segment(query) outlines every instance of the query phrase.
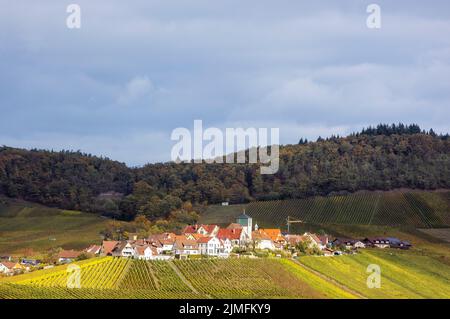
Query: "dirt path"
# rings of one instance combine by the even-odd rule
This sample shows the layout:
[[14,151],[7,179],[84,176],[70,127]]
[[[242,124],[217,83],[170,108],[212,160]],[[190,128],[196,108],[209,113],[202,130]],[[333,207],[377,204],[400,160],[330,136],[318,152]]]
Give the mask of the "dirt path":
[[358,292],[357,292],[346,286],[327,276],[326,276],[319,272],[302,263],[296,259],[292,259],[292,261],[301,267],[310,272],[338,287],[344,290],[349,293],[354,295],[359,298],[364,299],[368,299],[368,298]]
[[[183,282],[196,294],[200,294],[181,272],[178,268],[172,261],[168,261],[168,263],[170,266],[176,273]],[[207,295],[205,295],[209,298],[211,298],[211,296]]]

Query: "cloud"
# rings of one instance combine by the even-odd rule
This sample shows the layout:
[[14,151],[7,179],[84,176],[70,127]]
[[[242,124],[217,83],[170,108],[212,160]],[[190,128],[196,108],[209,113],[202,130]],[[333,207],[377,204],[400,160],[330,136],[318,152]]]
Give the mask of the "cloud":
[[135,102],[141,99],[145,99],[149,101],[152,93],[155,89],[153,84],[147,76],[143,77],[137,76],[130,80],[126,85],[122,92],[117,99],[117,103],[121,105],[130,105]]
[[[0,144],[67,148],[72,147],[136,164],[161,160],[171,147],[170,132],[177,127],[191,127],[195,119],[203,119],[205,126],[226,127],[280,127],[281,143],[295,143],[301,137],[315,138],[319,135],[344,134],[368,125],[383,122],[415,122],[427,128],[436,127],[443,131],[450,126],[450,2],[437,0],[431,5],[419,0],[377,1],[382,10],[382,29],[369,31],[366,26],[366,3],[356,0],[341,1],[257,0],[242,1],[236,0],[171,0],[135,0],[132,5],[119,0],[103,1],[78,0],[82,10],[82,27],[78,30],[66,29],[66,4],[49,0],[34,2],[18,0],[0,10],[0,36],[2,40],[0,68]],[[143,142],[144,136],[151,136],[152,145]]]

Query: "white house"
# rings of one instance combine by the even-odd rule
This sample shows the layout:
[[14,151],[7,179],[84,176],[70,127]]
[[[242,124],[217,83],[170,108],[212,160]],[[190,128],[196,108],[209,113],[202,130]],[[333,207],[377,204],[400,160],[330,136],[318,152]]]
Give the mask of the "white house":
[[222,251],[222,253],[228,254],[231,253],[233,246],[233,244],[230,239],[224,239],[219,241],[221,241]]
[[112,256],[119,257],[127,257],[131,258],[136,256],[136,252],[134,248],[131,244],[132,243],[124,242],[120,244],[112,251]]
[[249,239],[249,238],[246,233],[242,227],[236,227],[236,225],[240,226],[242,225],[236,224],[230,224],[230,226],[226,228],[221,228],[218,232],[216,237],[222,240],[226,240],[227,239],[231,241],[232,246],[241,246],[247,243]]
[[10,272],[10,268],[6,265],[4,263],[0,263],[0,273],[4,273],[5,274]]
[[155,255],[157,255],[156,249],[152,249],[152,247],[150,246],[137,246],[133,249],[135,249],[135,255],[138,259],[143,260],[152,260]]
[[184,239],[177,239],[174,244],[173,246],[173,250],[174,254],[179,256],[181,258],[185,258],[190,255],[198,255],[200,254],[197,242],[192,240]]
[[163,239],[159,241],[161,245],[162,246],[158,247],[159,253],[165,253],[172,252],[172,251],[174,247],[175,240],[173,239]]
[[202,237],[197,240],[199,250],[200,254],[204,255],[213,256],[218,256],[222,251],[222,244],[220,240],[216,237]]
[[253,231],[252,236],[253,243],[255,248],[258,249],[265,250],[263,249],[275,250],[275,246],[274,243],[270,237],[265,233],[261,231]]
[[18,271],[23,271],[27,269],[22,265],[18,263],[7,261],[3,261],[1,262],[0,263],[0,273],[8,274],[12,274]]

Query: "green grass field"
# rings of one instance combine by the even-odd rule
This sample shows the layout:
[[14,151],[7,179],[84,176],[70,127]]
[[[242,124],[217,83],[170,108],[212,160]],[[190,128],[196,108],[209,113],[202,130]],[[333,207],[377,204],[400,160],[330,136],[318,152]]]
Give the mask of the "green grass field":
[[93,243],[100,243],[101,240],[99,232],[104,229],[107,223],[107,219],[91,214],[74,211],[67,211],[43,206],[22,201],[0,198],[0,255],[9,254],[21,254],[32,255],[46,250],[53,247],[63,247],[67,249],[79,249],[84,248]]
[[[359,193],[343,196],[317,197],[301,199],[259,202],[254,202],[244,205],[219,206],[217,205],[209,206],[201,216],[201,222],[206,223],[213,223],[224,224],[232,222],[245,208],[247,213],[262,227],[279,227],[285,230],[287,217],[289,216],[309,224],[326,225],[334,224],[339,225],[373,225],[397,227],[404,226],[410,226],[416,228],[423,228],[448,227],[450,223],[450,191],[429,192],[421,191],[394,191],[390,192],[375,192]],[[293,229],[298,226],[294,225]]]

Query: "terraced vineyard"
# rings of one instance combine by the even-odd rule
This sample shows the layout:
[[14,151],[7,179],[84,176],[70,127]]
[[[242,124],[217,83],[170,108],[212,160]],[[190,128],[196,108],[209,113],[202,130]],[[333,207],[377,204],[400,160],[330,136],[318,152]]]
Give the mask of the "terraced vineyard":
[[67,266],[61,266],[46,270],[38,271],[32,273],[0,280],[0,298],[131,298],[198,298],[202,296],[194,293],[178,276],[167,262],[159,261],[150,262],[108,257],[104,257],[77,263],[81,270],[80,283],[81,288],[67,289],[68,277]]
[[[371,250],[365,250],[364,252],[355,256],[341,256],[334,258],[329,258],[305,257],[300,259],[301,263],[329,277],[350,288],[364,296],[370,298],[450,298],[450,266],[435,258],[407,252],[398,253],[392,254],[391,252]],[[381,287],[377,289],[369,289],[366,284],[368,275],[367,266],[371,264],[375,264],[379,266],[381,270]]]
[[[292,261],[268,259],[255,260],[251,259],[237,259],[219,260],[192,260],[176,261],[176,265],[200,293],[217,298],[323,298],[327,297],[350,298],[354,296],[336,287],[310,273],[303,273],[299,275],[299,271]],[[321,281],[319,286],[313,284],[314,279]]]
[[194,260],[169,262],[163,261],[154,261],[150,262],[106,257],[77,263],[81,270],[81,288],[66,289],[68,277],[67,266],[63,266],[19,276],[0,280],[0,298],[212,298],[354,298],[355,296],[333,285],[311,273],[303,271],[291,261],[284,260],[262,259]]
[[[245,207],[246,211],[261,227],[280,227],[284,229],[287,216],[313,224],[333,224],[366,225],[409,226],[420,228],[444,227],[450,225],[450,191],[440,192],[375,192],[361,193],[343,196],[317,197],[301,199],[259,202],[252,202]],[[232,206],[222,207],[210,206],[202,216],[202,223],[229,223],[242,212],[243,206],[236,207]]]
[[[323,257],[300,257],[300,262],[287,259],[262,258],[258,259],[213,259],[165,261],[139,261],[108,257],[89,260],[77,263],[81,270],[81,288],[66,288],[68,279],[67,266],[62,266],[18,276],[0,279],[0,298],[25,298],[88,299],[105,298],[109,299],[146,298],[154,299],[217,298],[253,298],[257,299],[272,298],[355,298],[359,297],[378,298],[450,298],[450,267],[438,257],[425,256],[412,252],[393,252],[367,250],[355,256]],[[369,289],[366,284],[367,276],[366,268],[370,264],[378,264],[382,270],[382,287],[378,289]]]

